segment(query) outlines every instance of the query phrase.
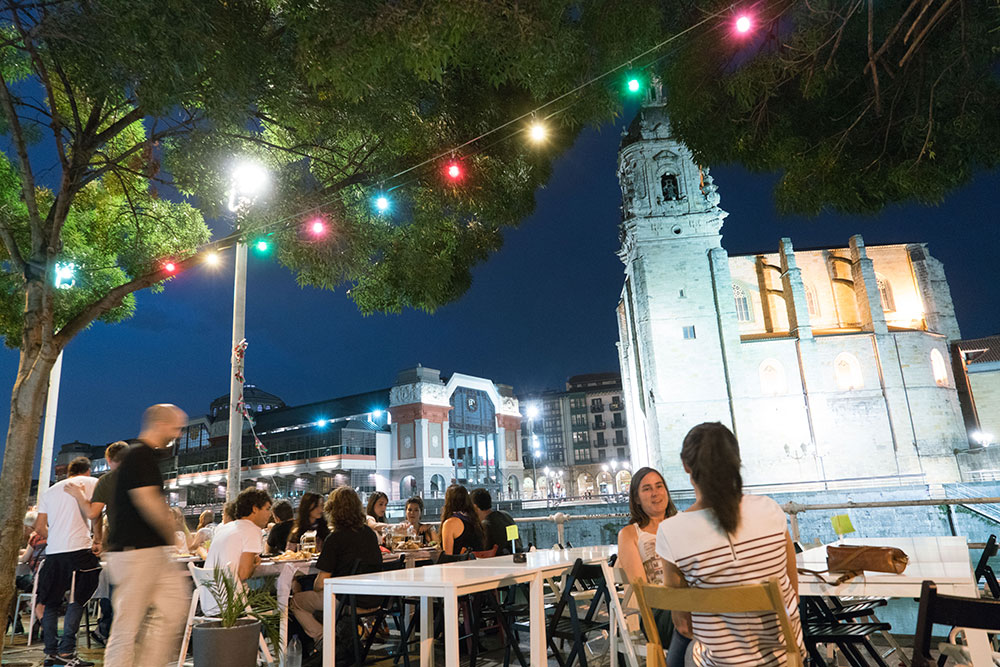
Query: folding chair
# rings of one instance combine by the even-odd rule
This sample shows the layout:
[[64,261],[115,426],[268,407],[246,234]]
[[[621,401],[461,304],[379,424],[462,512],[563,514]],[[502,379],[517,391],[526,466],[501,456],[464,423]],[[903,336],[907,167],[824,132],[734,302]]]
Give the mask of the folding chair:
[[[639,612],[638,608],[629,606],[634,594],[624,569],[614,567],[606,563],[602,563],[602,568],[610,595],[610,654],[614,662],[619,651],[623,650],[628,667],[640,667],[639,656],[643,657],[643,665],[645,664],[646,648],[645,639],[639,628],[638,618]],[[622,649],[617,646],[620,642]]]
[[653,615],[653,609],[717,614],[732,613],[762,612],[767,611],[776,613],[784,639],[787,655],[786,667],[803,667],[803,660],[796,642],[791,623],[785,608],[777,578],[771,578],[765,583],[752,585],[709,589],[689,588],[672,588],[636,581],[632,583],[633,589],[649,640],[647,644],[647,664],[651,667],[666,667],[665,653]]
[[[218,621],[222,619],[216,617],[196,614],[200,598],[200,590],[203,584],[208,584],[213,580],[214,572],[205,568],[198,568],[192,563],[188,563],[188,568],[194,582],[194,588],[178,660],[177,667],[183,667],[186,656],[192,630],[195,622]],[[260,652],[268,665],[273,664],[274,660],[263,636],[259,636]]]
[[[608,626],[608,619],[598,619],[597,613],[601,606],[607,604],[609,595],[601,565],[584,564],[582,559],[577,559],[563,582],[560,595],[546,621],[548,646],[553,652],[560,667],[568,667],[579,659],[581,667],[587,667],[586,640],[588,635],[595,632],[604,632]],[[572,649],[565,658],[556,643],[556,638],[562,642],[572,641]],[[585,612],[582,616],[577,606],[577,598],[589,598],[590,602]],[[576,588],[576,582],[588,582],[591,586],[582,597]],[[515,629],[530,633],[530,623],[514,623]],[[509,656],[504,662],[508,664]]]
[[991,534],[988,540],[974,572],[975,579],[978,587],[980,579],[984,579],[985,587],[990,593],[994,599],[1000,599],[1000,584],[995,573],[987,560],[997,554],[998,550],[997,540],[997,536]]
[[27,637],[27,646],[31,646],[33,639],[33,633],[36,616],[35,612],[38,582],[38,573],[44,558],[39,561],[33,578],[32,589],[32,593],[18,593],[15,603],[13,616],[11,622],[11,629],[10,633],[13,638],[18,619],[21,612],[21,606],[24,601],[28,601],[30,606],[29,617],[29,623]]
[[923,581],[921,592],[916,629],[914,636],[914,649],[911,667],[933,667],[936,663],[930,655],[931,632],[934,624],[1000,632],[1000,600],[990,600],[958,597],[938,594],[936,586],[933,581]]

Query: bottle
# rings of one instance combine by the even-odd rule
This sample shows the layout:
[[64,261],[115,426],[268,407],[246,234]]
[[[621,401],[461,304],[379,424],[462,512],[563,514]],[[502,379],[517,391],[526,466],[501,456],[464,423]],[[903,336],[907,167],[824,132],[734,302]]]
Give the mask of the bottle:
[[302,659],[302,647],[298,636],[294,636],[288,644],[286,649],[284,663],[284,667],[301,667]]

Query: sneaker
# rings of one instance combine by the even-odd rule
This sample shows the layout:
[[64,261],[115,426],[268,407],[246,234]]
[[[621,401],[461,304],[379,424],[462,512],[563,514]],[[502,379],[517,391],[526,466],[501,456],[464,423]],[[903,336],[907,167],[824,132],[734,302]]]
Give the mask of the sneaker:
[[83,659],[76,655],[66,657],[55,654],[49,654],[46,658],[43,664],[46,667],[64,666],[67,667],[94,667],[95,663]]

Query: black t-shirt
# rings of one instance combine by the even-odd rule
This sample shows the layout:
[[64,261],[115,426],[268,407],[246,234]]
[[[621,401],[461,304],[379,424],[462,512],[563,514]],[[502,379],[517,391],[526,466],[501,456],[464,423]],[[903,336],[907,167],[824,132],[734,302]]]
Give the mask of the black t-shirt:
[[[507,539],[506,528],[515,524],[514,520],[505,512],[497,510],[493,510],[482,522],[485,537],[484,550],[490,550],[494,545],[498,545],[497,555],[504,555],[512,553],[511,548],[510,540]],[[517,548],[521,549],[519,543]]]
[[[108,519],[109,527],[113,524],[115,516],[113,508],[117,482],[117,469],[107,472],[99,478],[95,486],[91,499],[92,502],[100,502],[104,504]],[[110,534],[106,536],[104,548],[109,551],[116,550],[111,541]],[[98,517],[95,521],[101,521],[102,517]]]
[[471,518],[463,512],[455,512],[452,517],[459,518],[463,523],[463,532],[458,536],[454,538],[451,555],[457,555],[467,551],[479,551],[483,550],[482,540],[476,531],[474,522],[476,519]]
[[122,550],[128,548],[147,548],[164,546],[168,544],[156,529],[146,521],[132,501],[129,490],[152,486],[158,488],[162,494],[163,481],[158,462],[159,458],[154,448],[139,440],[131,441],[131,446],[117,471],[117,481],[112,504],[115,508],[109,530],[110,542],[115,550]]
[[267,552],[273,554],[283,552],[286,548],[289,535],[294,525],[294,519],[290,519],[276,524],[272,528],[268,535],[267,542],[268,549]]
[[[329,573],[333,577],[348,576],[354,573],[355,562],[361,561],[356,573],[381,572],[383,560],[376,533],[366,525],[353,529],[336,529],[324,540],[321,552],[316,564],[317,569]],[[381,597],[358,596],[356,603],[359,607],[372,607],[380,604]]]

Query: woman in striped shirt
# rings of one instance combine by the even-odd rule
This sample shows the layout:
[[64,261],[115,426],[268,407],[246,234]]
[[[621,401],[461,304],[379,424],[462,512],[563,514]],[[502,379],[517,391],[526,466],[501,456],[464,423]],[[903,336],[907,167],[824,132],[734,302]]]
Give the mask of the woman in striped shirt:
[[[703,423],[693,428],[684,439],[681,456],[685,471],[690,474],[696,500],[688,509],[662,522],[657,532],[656,551],[666,562],[667,586],[709,588],[756,584],[777,576],[799,650],[803,652],[802,632],[798,611],[797,574],[793,544],[786,528],[786,518],[777,502],[763,496],[743,495],[738,444],[731,431],[720,423]],[[742,665],[766,666],[787,664],[787,655],[777,616],[772,612],[714,614],[673,612],[673,620],[678,632],[694,637],[693,657],[696,665],[707,667]]]

